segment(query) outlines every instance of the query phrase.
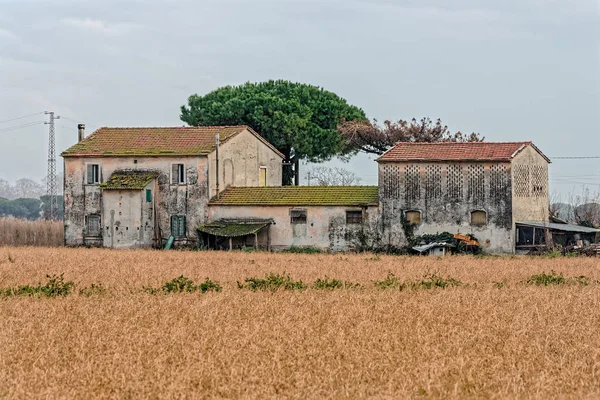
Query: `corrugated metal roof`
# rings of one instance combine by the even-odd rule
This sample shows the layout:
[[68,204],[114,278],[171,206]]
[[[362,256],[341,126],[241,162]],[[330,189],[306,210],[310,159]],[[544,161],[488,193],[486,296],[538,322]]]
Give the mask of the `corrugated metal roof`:
[[517,225],[522,225],[534,227],[547,228],[554,230],[562,231],[566,232],[589,233],[595,233],[600,232],[599,229],[585,227],[577,225],[565,224],[553,223],[549,223],[533,221],[525,221],[523,222],[516,222]]

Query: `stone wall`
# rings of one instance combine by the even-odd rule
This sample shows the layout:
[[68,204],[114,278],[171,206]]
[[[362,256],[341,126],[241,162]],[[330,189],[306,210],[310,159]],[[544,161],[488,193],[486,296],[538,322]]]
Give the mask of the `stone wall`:
[[548,222],[549,218],[548,161],[532,147],[527,147],[514,157],[512,172],[513,188],[512,192],[513,200],[513,222],[526,221],[535,221]]

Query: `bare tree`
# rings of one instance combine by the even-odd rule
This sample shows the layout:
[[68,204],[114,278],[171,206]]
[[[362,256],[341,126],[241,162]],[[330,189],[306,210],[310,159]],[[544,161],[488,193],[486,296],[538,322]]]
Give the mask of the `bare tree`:
[[600,193],[592,194],[588,188],[583,188],[581,195],[570,194],[569,201],[573,208],[573,212],[574,222],[579,225],[594,227],[600,226]]
[[317,166],[311,169],[308,173],[308,184],[314,186],[352,186],[360,184],[361,178],[353,172],[342,168],[334,167]]
[[370,121],[345,121],[338,127],[338,131],[346,142],[347,152],[358,151],[378,155],[382,154],[398,142],[479,142],[485,139],[476,133],[464,134],[460,132],[452,133],[447,126],[442,124],[440,119],[434,122],[429,118],[423,118],[419,120],[413,119],[411,121],[401,120],[394,122],[386,120],[381,127],[376,120]]

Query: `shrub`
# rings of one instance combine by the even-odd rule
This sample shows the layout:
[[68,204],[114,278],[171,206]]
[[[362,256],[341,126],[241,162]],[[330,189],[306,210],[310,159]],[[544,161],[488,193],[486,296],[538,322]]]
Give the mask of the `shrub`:
[[429,289],[436,288],[457,287],[462,285],[461,281],[451,278],[444,278],[439,276],[434,273],[430,275],[426,275],[419,281],[411,283],[411,287],[415,289]]
[[70,281],[65,282],[62,273],[60,276],[54,275],[45,275],[48,280],[43,286],[40,282],[37,286],[26,285],[22,285],[12,288],[7,288],[1,291],[2,295],[7,296],[38,296],[49,297],[66,296],[70,294],[75,284],[74,282]]
[[281,289],[286,290],[303,290],[306,286],[301,280],[295,281],[287,274],[279,274],[269,273],[264,279],[252,277],[244,279],[244,283],[238,282],[238,288],[243,289],[245,288],[254,291],[270,291],[274,292]]
[[526,282],[527,284],[532,285],[542,286],[555,285],[559,285],[568,283],[562,274],[558,275],[553,269],[550,274],[542,273],[531,276]]
[[341,280],[334,279],[330,279],[326,277],[323,279],[317,279],[314,283],[312,287],[314,289],[344,289],[359,288],[361,285],[357,283],[346,282],[342,282]]
[[305,254],[314,254],[323,253],[323,251],[319,248],[315,246],[292,246],[288,248],[281,251],[284,253]]
[[388,272],[387,278],[381,281],[374,281],[374,285],[379,288],[382,289],[397,289],[402,290],[406,288],[406,284],[402,283],[392,272]]
[[218,283],[207,278],[203,282],[196,286],[193,281],[182,275],[165,283],[160,289],[151,287],[142,287],[144,292],[154,295],[160,293],[168,294],[173,293],[192,293],[198,291],[204,293],[211,291],[219,292],[222,290],[222,286]]

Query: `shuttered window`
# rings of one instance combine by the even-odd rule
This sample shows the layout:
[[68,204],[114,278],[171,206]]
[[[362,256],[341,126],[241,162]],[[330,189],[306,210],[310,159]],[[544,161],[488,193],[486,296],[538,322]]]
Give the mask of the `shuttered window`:
[[100,182],[100,168],[98,164],[88,164],[87,167],[87,184],[99,184]]
[[485,211],[481,210],[476,210],[471,212],[471,225],[476,226],[483,226],[487,225],[487,214]]
[[91,215],[87,215],[86,218],[86,236],[100,236],[101,234],[100,216],[98,215],[93,214]]
[[421,222],[421,212],[417,210],[411,210],[413,211],[409,211],[405,212],[405,218],[407,222],[413,225],[419,225]]
[[263,187],[267,186],[267,171],[266,167],[260,167],[259,174],[259,186]]
[[306,224],[307,222],[307,211],[305,210],[291,210],[290,214],[291,218],[291,224]]
[[175,216],[175,215],[171,217],[171,235],[177,237],[182,237],[186,236],[186,226],[185,216]]
[[149,189],[147,189],[146,192],[146,202],[150,203],[151,201],[152,203],[152,191]]
[[349,210],[347,211],[346,212],[346,224],[362,224],[363,218],[362,211],[353,210]]
[[184,164],[172,164],[171,179],[171,184],[185,184],[185,171]]

